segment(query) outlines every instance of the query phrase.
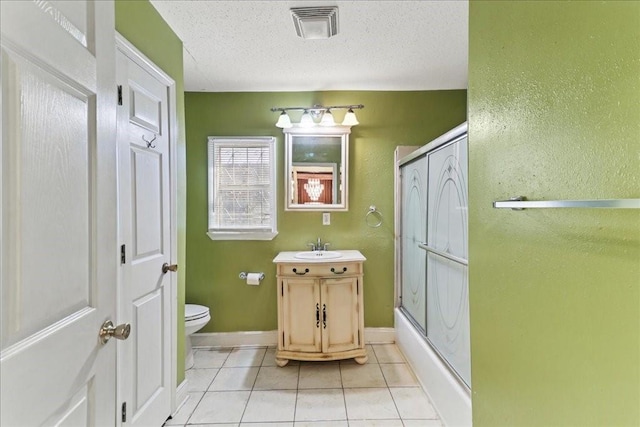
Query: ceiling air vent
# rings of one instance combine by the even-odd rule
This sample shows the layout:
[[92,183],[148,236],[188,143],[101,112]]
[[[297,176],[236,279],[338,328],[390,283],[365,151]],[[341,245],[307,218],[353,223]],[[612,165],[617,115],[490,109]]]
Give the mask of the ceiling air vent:
[[326,39],[337,34],[338,30],[338,6],[328,6],[326,7],[302,7],[290,9],[292,14],[295,27],[298,36],[307,39]]

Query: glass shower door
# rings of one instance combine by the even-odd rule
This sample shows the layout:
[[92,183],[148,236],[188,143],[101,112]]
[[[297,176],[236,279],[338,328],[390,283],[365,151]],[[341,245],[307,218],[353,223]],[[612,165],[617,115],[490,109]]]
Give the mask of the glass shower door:
[[441,355],[466,383],[470,386],[470,346],[469,323],[468,268],[467,266],[468,250],[467,136],[428,153],[428,178],[429,184],[427,218],[427,246],[422,248],[427,250],[426,268],[427,338]]
[[402,178],[402,229],[401,234],[402,238],[401,291],[401,305],[421,329],[423,334],[426,332],[426,278],[425,274],[426,264],[425,253],[417,246],[426,240],[426,219],[427,159],[426,155],[403,166],[401,170]]

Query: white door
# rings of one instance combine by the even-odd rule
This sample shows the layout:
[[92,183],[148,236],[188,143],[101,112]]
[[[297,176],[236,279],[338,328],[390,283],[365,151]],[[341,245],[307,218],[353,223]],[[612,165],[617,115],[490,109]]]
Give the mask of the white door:
[[171,313],[173,272],[163,273],[163,265],[172,263],[170,208],[170,187],[168,87],[119,49],[117,53],[117,80],[122,89],[122,105],[118,107],[118,189],[120,243],[125,245],[120,280],[121,300],[120,317],[131,323],[131,337],[120,344],[119,355],[120,372],[119,377],[120,396],[127,407],[127,425],[160,426],[170,416],[172,391],[171,370],[173,364],[171,338]]
[[104,320],[115,320],[117,267],[116,152],[115,141],[114,6],[112,1],[36,1],[0,2],[1,34],[2,145],[0,151],[0,219],[2,240],[0,273],[1,281],[0,426],[71,425],[114,425],[116,417],[115,390],[116,346],[112,340],[103,345],[97,337]]

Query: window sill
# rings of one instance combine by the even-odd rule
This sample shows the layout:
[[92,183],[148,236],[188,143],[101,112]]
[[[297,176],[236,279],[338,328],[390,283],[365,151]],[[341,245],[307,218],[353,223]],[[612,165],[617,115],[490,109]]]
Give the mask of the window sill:
[[208,231],[207,234],[211,240],[261,240],[265,241],[268,240],[272,240],[276,237],[278,233],[277,231],[273,232],[224,232]]

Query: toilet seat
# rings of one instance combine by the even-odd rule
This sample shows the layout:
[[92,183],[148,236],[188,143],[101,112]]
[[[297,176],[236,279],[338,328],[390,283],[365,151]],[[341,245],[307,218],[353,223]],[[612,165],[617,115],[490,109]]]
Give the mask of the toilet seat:
[[193,304],[185,304],[185,322],[190,321],[198,320],[209,316],[209,308],[205,306]]

